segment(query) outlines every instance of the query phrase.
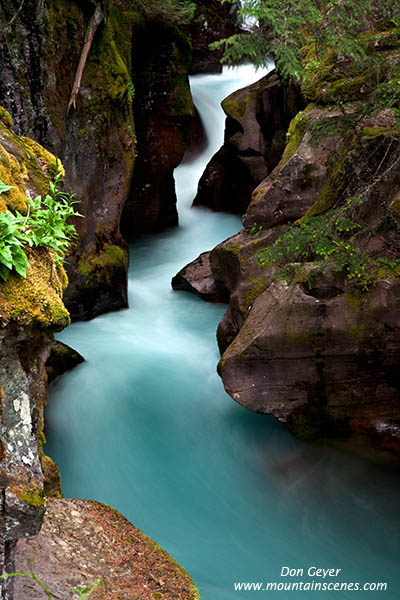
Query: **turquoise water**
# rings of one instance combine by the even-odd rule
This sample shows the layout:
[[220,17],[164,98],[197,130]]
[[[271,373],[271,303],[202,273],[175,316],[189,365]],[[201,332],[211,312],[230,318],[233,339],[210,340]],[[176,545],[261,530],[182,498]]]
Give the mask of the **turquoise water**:
[[[328,598],[347,599],[356,596],[394,600],[400,598],[399,554],[400,544],[398,512],[400,489],[393,474],[378,470],[364,462],[328,449],[313,447],[297,441],[275,419],[248,412],[226,395],[214,368],[219,358],[214,333],[226,307],[208,304],[187,293],[171,291],[170,280],[183,265],[239,229],[240,221],[235,217],[189,208],[204,164],[223,140],[223,117],[217,103],[231,91],[257,78],[250,68],[215,76],[192,77],[193,93],[211,142],[204,155],[194,163],[182,165],[175,173],[179,192],[181,228],[140,239],[132,248],[129,287],[130,308],[69,327],[58,337],[80,351],[88,361],[52,384],[50,401],[46,413],[48,443],[45,450],[57,461],[61,472],[64,496],[96,499],[115,507],[174,556],[190,572],[204,600],[225,600],[257,597],[257,592],[234,591],[234,582],[270,582],[308,581],[308,577],[279,577],[283,566],[299,569],[313,566],[343,570],[332,582],[389,582],[387,592],[329,592]],[[326,598],[326,592],[275,591],[269,594],[281,600],[288,598]],[[314,576],[309,581],[328,581]]]

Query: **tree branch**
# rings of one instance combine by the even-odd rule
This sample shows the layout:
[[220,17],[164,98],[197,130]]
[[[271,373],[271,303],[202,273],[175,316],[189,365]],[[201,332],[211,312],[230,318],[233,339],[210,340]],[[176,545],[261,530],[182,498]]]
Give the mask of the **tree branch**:
[[80,87],[83,74],[86,64],[88,56],[93,40],[96,31],[100,23],[106,18],[102,8],[99,3],[96,3],[96,7],[94,13],[90,19],[83,46],[78,66],[76,72],[73,86],[67,110],[67,114],[72,106],[76,109],[76,100]]

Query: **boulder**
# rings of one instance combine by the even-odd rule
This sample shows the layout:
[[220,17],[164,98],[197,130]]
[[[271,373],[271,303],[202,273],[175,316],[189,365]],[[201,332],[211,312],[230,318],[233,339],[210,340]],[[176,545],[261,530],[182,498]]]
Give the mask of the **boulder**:
[[46,362],[46,370],[49,383],[59,376],[70,370],[85,360],[78,352],[67,345],[57,340],[53,340],[50,346],[50,355]]
[[287,129],[292,118],[305,105],[299,89],[294,83],[283,84],[279,76],[273,71],[255,83],[233,93],[222,102],[222,107],[227,115],[224,144],[210,161],[199,183],[198,193],[192,205],[205,205],[217,211],[244,213],[250,201],[252,191],[273,169],[281,157],[285,145]]
[[221,302],[226,301],[226,296],[218,291],[215,281],[212,274],[210,264],[209,251],[201,254],[198,258],[179,271],[177,275],[172,278],[171,285],[174,290],[180,290],[192,292],[206,301],[215,302]]
[[[199,596],[189,575],[178,563],[154,542],[125,519],[118,511],[98,502],[75,499],[52,499],[47,501],[46,515],[40,535],[19,541],[16,554],[16,565],[19,572],[28,572],[32,567],[35,574],[49,589],[55,598],[69,598],[75,589],[93,588],[90,598],[110,600],[116,598],[127,600],[134,598],[149,600],[156,598],[198,600]],[[43,588],[30,578],[17,577],[15,583],[16,598],[49,598]]]

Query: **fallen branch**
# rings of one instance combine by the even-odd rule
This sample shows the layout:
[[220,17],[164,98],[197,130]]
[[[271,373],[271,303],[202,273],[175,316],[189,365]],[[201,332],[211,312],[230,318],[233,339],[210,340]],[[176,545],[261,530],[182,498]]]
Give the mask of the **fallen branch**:
[[79,91],[84,70],[95,33],[100,23],[105,19],[105,15],[99,3],[97,3],[94,13],[90,20],[86,34],[77,70],[76,71],[74,82],[67,110],[67,114],[72,106],[76,109],[76,101]]

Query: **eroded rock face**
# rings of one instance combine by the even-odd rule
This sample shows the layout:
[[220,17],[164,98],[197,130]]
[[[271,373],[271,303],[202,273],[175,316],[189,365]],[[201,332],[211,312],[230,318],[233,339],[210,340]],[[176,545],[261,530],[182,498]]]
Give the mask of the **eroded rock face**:
[[189,35],[193,49],[193,54],[190,74],[209,73],[220,73],[222,70],[222,65],[220,61],[222,57],[222,51],[210,51],[209,46],[212,42],[231,36],[238,31],[237,22],[237,6],[230,4],[223,5],[217,0],[197,0],[196,5],[196,12],[193,21],[188,28]]
[[[362,452],[397,462],[400,455],[400,381],[395,373],[400,351],[398,342],[399,282],[395,270],[375,268],[375,275],[363,287],[346,278],[346,271],[337,272],[333,258],[320,271],[317,263],[306,264],[302,274],[286,283],[279,282],[277,264],[260,264],[257,255],[262,248],[272,244],[288,227],[291,220],[305,216],[321,215],[355,197],[361,198],[352,207],[350,217],[362,225],[349,238],[356,248],[376,259],[383,256],[395,259],[400,251],[397,204],[399,182],[396,175],[400,161],[400,138],[387,111],[361,124],[361,134],[337,132],[324,138],[322,148],[312,145],[310,138],[311,122],[317,118],[335,118],[335,113],[313,108],[296,118],[292,131],[295,144],[289,142],[280,164],[255,192],[243,224],[248,228],[211,251],[210,262],[216,284],[230,291],[229,308],[218,328],[218,339],[223,356],[218,367],[226,389],[235,400],[254,411],[272,414],[287,425],[296,435],[305,439],[327,437],[344,440]],[[313,179],[303,186],[304,164],[311,165]]]
[[[400,136],[393,114],[388,108],[373,116],[361,119],[354,128],[341,128],[337,111],[311,106],[292,121],[286,147],[279,164],[255,191],[244,220],[245,229],[216,247],[209,254],[212,276],[219,293],[229,297],[229,306],[218,328],[217,337],[222,356],[218,369],[228,393],[242,405],[257,412],[272,414],[303,439],[330,438],[368,457],[398,464],[400,457],[400,381],[396,372],[400,354],[398,317],[400,304],[398,269],[388,266],[387,260],[397,260],[400,254],[400,223],[398,170],[400,165]],[[315,261],[318,257],[310,253],[309,262],[292,264],[292,276],[279,274],[290,259],[261,263],[258,255],[263,248],[273,245],[289,228],[293,220],[330,214],[331,209],[348,206],[346,217],[360,225],[340,232],[355,249],[370,257],[367,269],[348,278],[349,270],[330,258],[326,263]],[[328,131],[319,141],[312,138],[312,128],[321,123]],[[198,259],[186,267],[194,280],[198,275]]]
[[357,435],[365,436],[367,444],[379,446],[389,454],[400,452],[400,435],[399,412],[400,406],[399,379],[396,373],[400,350],[397,343],[399,323],[400,286],[398,282],[381,281],[365,298],[361,292],[357,297],[337,287],[334,298],[318,298],[303,285],[286,287],[275,282],[256,298],[243,327],[225,352],[220,364],[220,371],[226,387],[238,402],[257,412],[272,414],[285,423],[299,436],[304,438]]
[[328,161],[337,154],[339,158],[339,149],[344,141],[338,134],[326,135],[323,144],[313,143],[311,134],[308,128],[309,124],[323,117],[335,119],[339,116],[335,111],[328,115],[320,108],[311,108],[297,116],[292,123],[288,136],[289,140],[282,157],[274,171],[256,187],[252,195],[251,201],[243,221],[244,226],[248,228],[255,226],[271,227],[299,219],[314,202],[319,195],[327,179]]
[[273,169],[280,159],[286,142],[286,134],[290,121],[304,105],[299,88],[291,84],[283,85],[279,76],[274,71],[257,82],[233,93],[222,102],[222,106],[227,116],[226,120],[224,145],[213,157],[207,167],[199,183],[198,193],[192,205],[205,205],[217,211],[224,211],[242,214],[246,211],[253,190]]
[[131,239],[141,233],[156,231],[168,226],[177,225],[178,219],[173,171],[181,160],[190,139],[189,126],[195,114],[188,81],[188,72],[191,60],[191,51],[188,39],[175,28],[165,23],[156,21],[135,27],[133,62],[135,89],[135,119],[138,143],[137,148],[138,156],[136,161],[132,185],[123,211],[121,225],[124,234]]
[[[44,366],[48,356],[52,332],[68,325],[70,321],[69,315],[62,301],[62,295],[68,281],[63,268],[55,264],[53,255],[48,249],[39,247],[26,250],[29,262],[25,279],[11,271],[6,282],[1,281],[0,286],[0,477],[1,498],[0,561],[2,572],[14,572],[14,555],[16,540],[39,533],[44,513],[44,498],[47,475],[51,469],[56,470],[52,461],[43,455],[43,407],[47,397],[46,389],[47,377]],[[11,118],[5,110],[0,108],[0,179],[13,188],[1,194],[1,210],[13,209],[25,214],[28,209],[27,197],[47,193],[51,171],[55,165],[55,157],[30,139],[18,136],[10,130]],[[4,600],[13,600],[13,579],[0,581],[0,597]]]
[[50,353],[46,363],[46,370],[49,384],[57,377],[62,375],[84,361],[85,360],[81,354],[67,345],[57,340],[53,340],[50,345],[49,349]]
[[229,296],[223,291],[218,289],[211,270],[209,252],[204,252],[197,259],[185,267],[174,276],[171,283],[173,289],[192,292],[206,301],[215,302],[221,302],[226,301]]
[[[66,186],[72,188],[79,203],[79,211],[86,217],[76,222],[80,235],[79,242],[69,258],[70,285],[65,299],[74,318],[89,318],[103,312],[127,305],[126,284],[127,254],[119,230],[119,222],[123,204],[128,193],[135,154],[135,138],[132,103],[128,90],[131,81],[130,66],[130,43],[133,27],[123,10],[111,9],[108,20],[101,23],[96,33],[85,69],[75,109],[66,111],[87,27],[94,8],[92,3],[53,1],[47,4],[28,0],[24,4],[24,10],[18,11],[18,3],[11,0],[0,9],[2,43],[0,101],[13,115],[15,131],[33,137],[59,157],[66,167]],[[117,249],[110,260],[110,247]]]
[[[33,137],[61,159],[66,168],[66,187],[72,188],[79,203],[77,207],[84,218],[76,221],[80,237],[68,260],[69,287],[64,297],[73,320],[91,318],[104,312],[127,307],[127,283],[128,251],[120,232],[121,213],[126,202],[123,224],[125,233],[130,236],[177,224],[175,188],[172,171],[182,158],[190,135],[188,129],[194,113],[187,77],[191,61],[190,45],[187,37],[171,24],[152,20],[127,0],[114,0],[108,4],[107,14],[96,31],[84,71],[75,107],[67,108],[87,28],[94,11],[94,2],[52,0],[48,3],[26,0],[22,11],[17,0],[8,0],[0,6],[0,103],[12,113],[15,131]],[[139,155],[132,184],[134,164],[137,151]]]

